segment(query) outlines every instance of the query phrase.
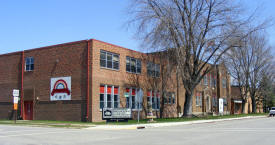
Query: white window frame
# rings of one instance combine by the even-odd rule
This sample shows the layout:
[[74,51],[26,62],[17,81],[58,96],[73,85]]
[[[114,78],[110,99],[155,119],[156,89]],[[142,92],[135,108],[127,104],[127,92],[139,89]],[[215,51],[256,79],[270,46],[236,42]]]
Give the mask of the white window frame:
[[207,86],[208,84],[208,80],[207,75],[208,74],[204,75],[203,80],[203,85]]
[[[196,106],[202,106],[202,95],[199,91],[197,94],[196,92]],[[199,97],[198,95],[199,93]]]
[[[161,72],[160,68],[160,64],[158,64],[151,62],[147,62],[147,75],[153,77],[160,77],[160,70]],[[150,74],[149,73],[148,74],[149,70],[153,72]],[[157,73],[156,72],[158,72],[158,76]]]
[[[109,86],[113,87],[111,89],[111,108],[114,108],[114,94],[115,96],[114,92],[114,88],[117,87],[118,89],[118,95],[117,93],[118,97],[118,101],[117,101],[118,103],[117,108],[121,107],[120,106],[120,95],[119,97],[120,91],[120,87],[118,86],[111,85],[107,85],[101,84],[100,87],[103,86],[104,86],[104,104],[103,108],[107,108],[107,94],[108,96],[107,91],[108,86]],[[99,108],[100,106],[100,97],[99,99]],[[102,94],[101,92],[98,94]],[[102,110],[102,108],[99,109]]]
[[[152,108],[152,110],[157,111],[161,110],[160,109],[160,96],[159,98],[157,94],[160,94],[156,91],[147,91],[150,92],[150,96],[147,96],[149,95],[146,96],[150,98],[150,102],[146,102],[148,103],[146,104],[150,103]],[[156,107],[154,109],[153,106],[153,100],[154,102]],[[155,96],[152,95],[155,94]],[[148,99],[146,100],[148,101]]]
[[[126,56],[126,72],[138,74],[141,74],[142,70],[142,64],[140,59],[137,59],[132,57]],[[134,60],[135,62],[135,71],[132,70],[132,68],[131,61]],[[127,70],[127,59],[129,59],[130,71]],[[137,72],[138,68],[138,64],[137,66],[138,62],[140,63],[140,72]]]
[[[129,89],[129,97],[128,95],[129,99],[129,104],[128,108],[131,109],[133,110],[131,111],[138,111],[138,102],[137,93],[139,89],[140,88],[131,87],[126,87],[125,91],[127,88]],[[132,108],[132,90],[135,89],[135,108]],[[143,109],[143,105],[141,102],[139,110],[142,110]],[[127,104],[127,99],[126,102]]]
[[[120,68],[120,55],[116,53],[110,52],[104,50],[100,50],[100,57],[99,55],[100,59],[99,64],[100,64],[100,68],[102,68],[114,70],[119,70]],[[112,58],[112,68],[110,68],[106,65],[108,64],[107,54],[111,54]],[[101,66],[101,62],[102,58],[101,60],[101,54],[102,52],[105,53],[105,67],[103,66]],[[117,55],[118,57],[118,68],[114,68],[114,63],[115,63],[114,59],[114,55]]]

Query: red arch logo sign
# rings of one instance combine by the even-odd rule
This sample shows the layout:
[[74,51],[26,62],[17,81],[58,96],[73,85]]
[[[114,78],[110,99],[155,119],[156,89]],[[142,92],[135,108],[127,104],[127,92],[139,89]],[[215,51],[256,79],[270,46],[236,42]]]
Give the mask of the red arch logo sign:
[[68,86],[66,82],[67,81],[62,80],[64,79],[60,79],[56,81],[54,85],[52,92],[51,90],[51,94],[53,97],[55,93],[67,93],[65,94],[70,95],[70,89],[69,91]]
[[50,99],[51,101],[66,100],[71,100],[72,91],[71,90],[71,76],[68,76],[64,77],[59,77],[51,78],[50,85],[50,90],[49,95],[50,93]]

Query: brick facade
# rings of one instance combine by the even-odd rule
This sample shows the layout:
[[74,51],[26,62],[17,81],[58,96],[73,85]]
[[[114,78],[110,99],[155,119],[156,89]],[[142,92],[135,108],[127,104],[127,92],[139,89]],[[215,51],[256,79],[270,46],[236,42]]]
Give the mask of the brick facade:
[[[32,102],[33,119],[38,120],[50,120],[91,121],[95,122],[102,121],[101,116],[100,103],[100,85],[119,86],[119,107],[126,107],[126,99],[124,95],[126,88],[135,87],[135,85],[130,79],[138,77],[144,91],[145,108],[146,108],[146,92],[153,89],[145,86],[148,80],[147,71],[147,60],[141,59],[141,73],[137,75],[126,71],[126,56],[139,59],[145,57],[146,54],[131,50],[118,46],[97,40],[91,39],[46,47],[7,54],[0,55],[0,93],[0,119],[7,119],[12,118],[13,114],[12,93],[12,89],[19,89],[23,96],[22,103]],[[217,108],[213,107],[213,95],[217,98],[224,98],[228,100],[227,106],[224,107],[225,111],[230,110],[230,80],[225,67],[220,66],[212,73],[217,79],[217,83],[216,87],[210,85],[210,76],[207,85],[199,85],[196,89],[194,93],[198,92],[202,93],[202,106],[196,106],[196,96],[193,97],[193,112],[199,114],[217,112]],[[174,73],[171,79],[167,81],[168,85],[167,91],[175,93],[175,98],[174,103],[167,103],[164,107],[164,117],[178,117],[183,110],[184,102],[184,88],[181,82],[179,82]],[[55,101],[50,101],[50,79],[56,77],[65,77],[71,75],[71,100]],[[108,52],[114,53],[119,55],[119,69],[115,70],[100,67],[100,50]],[[22,62],[24,68],[24,62],[21,61],[28,57],[34,57],[34,71],[22,71]],[[21,118],[28,119],[24,114],[27,106],[19,104],[19,113],[22,108]],[[226,88],[222,88],[222,79],[226,79]],[[142,118],[145,118],[146,109],[142,110]],[[159,110],[154,112],[159,118]],[[137,111],[133,111],[134,119]],[[89,57],[89,66],[87,63]],[[87,103],[87,96],[89,97]],[[89,112],[87,117],[87,111]]]

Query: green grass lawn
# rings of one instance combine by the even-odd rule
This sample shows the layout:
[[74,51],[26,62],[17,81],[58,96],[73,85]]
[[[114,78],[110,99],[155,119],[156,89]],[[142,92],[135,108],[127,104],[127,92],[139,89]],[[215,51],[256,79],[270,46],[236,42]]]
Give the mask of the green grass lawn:
[[[39,120],[30,120],[32,121],[26,120],[18,120],[17,119],[16,124],[14,122],[14,120],[0,120],[0,124],[4,124],[15,125],[21,125],[34,126],[53,127],[73,128],[84,128],[91,127],[97,125],[107,125],[105,124],[114,125],[123,125],[138,124],[138,122],[137,120],[130,120],[127,122],[112,122],[108,123],[104,122],[84,122],[64,121],[59,121]],[[213,116],[198,117],[186,118],[163,118],[153,119],[157,122],[155,123],[177,122],[191,121],[198,120],[219,119],[234,118],[252,116],[258,116],[269,115],[266,113],[259,113],[257,114],[247,114],[233,115]],[[141,119],[139,123],[142,124],[148,123],[148,119]]]

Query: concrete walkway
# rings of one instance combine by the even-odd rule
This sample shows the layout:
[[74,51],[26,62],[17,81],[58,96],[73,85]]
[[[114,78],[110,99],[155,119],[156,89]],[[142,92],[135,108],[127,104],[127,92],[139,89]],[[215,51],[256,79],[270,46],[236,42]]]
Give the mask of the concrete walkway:
[[136,129],[150,128],[163,127],[174,126],[183,125],[194,124],[207,123],[211,123],[224,121],[239,120],[246,119],[263,118],[268,117],[266,116],[249,116],[247,117],[232,118],[224,119],[218,119],[200,120],[192,121],[176,122],[158,123],[139,124],[129,125],[97,125],[92,127],[86,128],[84,129],[93,130],[97,130],[95,129],[104,130],[120,130],[127,129],[125,130]]

